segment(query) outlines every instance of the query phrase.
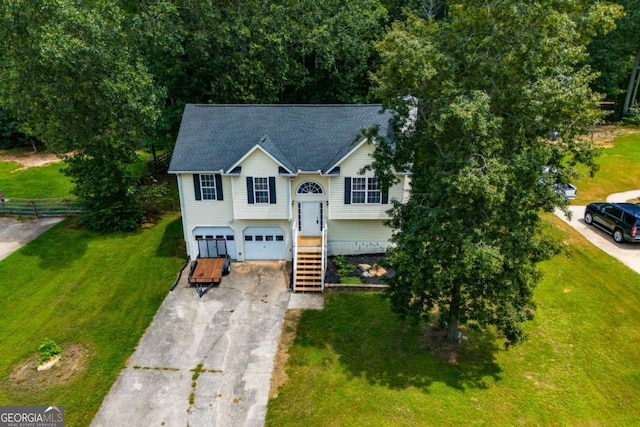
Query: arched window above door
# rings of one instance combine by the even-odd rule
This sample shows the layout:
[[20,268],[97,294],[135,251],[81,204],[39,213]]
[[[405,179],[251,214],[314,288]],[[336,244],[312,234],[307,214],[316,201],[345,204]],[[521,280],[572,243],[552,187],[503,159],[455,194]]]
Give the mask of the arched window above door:
[[313,181],[307,181],[300,184],[297,190],[297,194],[307,194],[312,195],[324,194],[324,191],[321,185]]

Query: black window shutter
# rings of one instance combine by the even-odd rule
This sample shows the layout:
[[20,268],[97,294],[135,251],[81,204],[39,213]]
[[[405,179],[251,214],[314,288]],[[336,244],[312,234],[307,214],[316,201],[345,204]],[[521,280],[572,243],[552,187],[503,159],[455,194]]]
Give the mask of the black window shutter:
[[222,201],[223,199],[222,179],[221,175],[216,173],[215,177],[216,195],[217,200]]
[[254,204],[254,196],[253,181],[253,177],[246,177],[247,187],[248,204]]
[[270,204],[276,204],[276,188],[275,177],[269,177],[269,180]]
[[200,175],[198,174],[193,174],[194,189],[195,195],[195,200],[201,200],[202,198],[201,194],[200,179]]
[[344,204],[351,204],[351,178],[349,177],[345,177],[344,194]]
[[389,202],[389,190],[388,188],[382,191],[382,204],[388,204]]

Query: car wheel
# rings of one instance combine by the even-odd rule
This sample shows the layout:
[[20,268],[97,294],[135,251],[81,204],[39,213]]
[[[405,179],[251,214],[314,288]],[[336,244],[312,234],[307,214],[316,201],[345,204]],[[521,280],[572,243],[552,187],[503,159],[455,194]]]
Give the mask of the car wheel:
[[593,222],[593,217],[592,213],[588,212],[585,215],[584,219],[586,224],[591,225]]
[[616,228],[613,233],[613,240],[617,243],[623,243],[624,239],[624,237],[623,233],[621,229]]

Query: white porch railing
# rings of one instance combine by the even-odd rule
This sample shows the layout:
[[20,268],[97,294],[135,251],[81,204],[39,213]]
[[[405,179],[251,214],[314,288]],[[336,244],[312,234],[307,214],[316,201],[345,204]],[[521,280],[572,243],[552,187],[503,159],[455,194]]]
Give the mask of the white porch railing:
[[298,229],[297,220],[294,220],[292,227],[292,243],[293,261],[292,259],[293,265],[293,274],[292,281],[293,279],[292,288],[293,292],[297,291],[296,290],[297,278],[296,280],[297,274],[297,268],[298,252],[297,248],[298,234]]
[[327,224],[326,220],[323,221],[322,238],[321,273],[321,289],[324,293],[325,277],[327,258]]

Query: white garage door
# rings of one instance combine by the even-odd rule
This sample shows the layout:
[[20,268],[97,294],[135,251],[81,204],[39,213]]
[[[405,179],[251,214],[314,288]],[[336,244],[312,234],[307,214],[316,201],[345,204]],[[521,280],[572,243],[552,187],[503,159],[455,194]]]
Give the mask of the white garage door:
[[279,227],[247,227],[243,233],[245,259],[262,260],[282,260],[286,259],[285,231]]
[[195,257],[199,249],[198,241],[202,240],[217,239],[222,238],[226,240],[227,251],[232,259],[237,259],[237,254],[235,232],[231,227],[196,227],[193,232],[193,236],[196,244],[194,246],[196,252]]

